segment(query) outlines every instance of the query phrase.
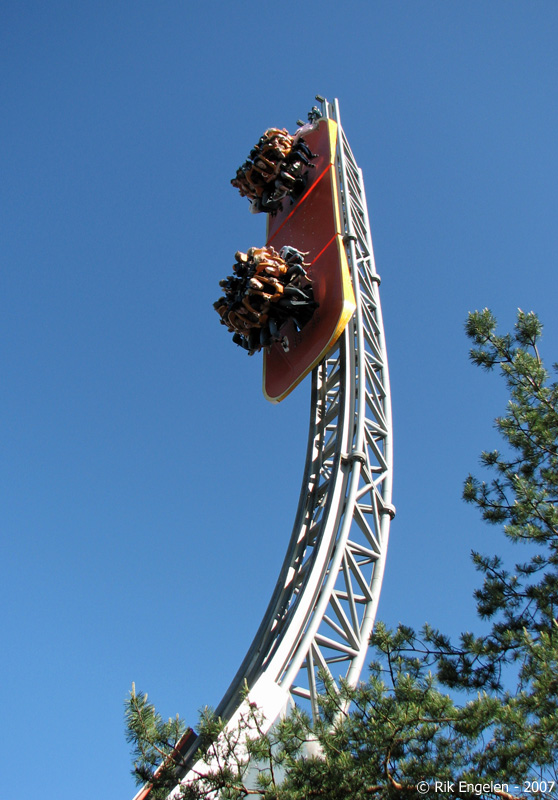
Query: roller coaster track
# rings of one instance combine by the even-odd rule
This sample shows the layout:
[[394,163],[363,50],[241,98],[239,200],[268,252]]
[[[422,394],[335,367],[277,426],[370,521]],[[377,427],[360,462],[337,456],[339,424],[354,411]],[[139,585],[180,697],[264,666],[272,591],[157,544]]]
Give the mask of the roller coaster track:
[[[215,713],[233,725],[242,706],[242,689],[248,685],[250,701],[258,704],[269,728],[292,701],[310,708],[312,715],[318,714],[319,672],[327,673],[337,685],[341,677],[351,685],[357,685],[365,659],[378,605],[387,552],[390,524],[395,512],[392,503],[392,422],[388,367],[379,292],[380,279],[375,268],[363,179],[341,125],[338,102],[320,99],[323,115],[339,124],[335,167],[344,240],[356,301],[356,310],[336,346],[313,371],[307,455],[298,507],[288,548],[273,595],[250,649]],[[200,755],[194,743],[185,757],[191,766]]]

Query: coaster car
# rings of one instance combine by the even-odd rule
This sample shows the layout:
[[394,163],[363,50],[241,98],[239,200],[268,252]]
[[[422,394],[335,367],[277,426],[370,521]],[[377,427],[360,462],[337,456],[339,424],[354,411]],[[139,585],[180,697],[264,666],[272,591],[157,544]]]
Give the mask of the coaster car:
[[[335,168],[335,158],[338,131],[336,123],[311,112],[309,124],[305,125],[292,137],[286,129],[268,129],[250,153],[249,159],[240,167],[231,183],[249,199],[253,213],[267,212],[267,240],[265,248],[250,248],[247,254],[237,253],[234,274],[220,283],[226,294],[214,304],[223,322],[233,334],[233,340],[251,354],[264,349],[263,374],[263,393],[270,402],[281,402],[327,354],[338,340],[355,310],[356,305],[344,243]],[[291,271],[296,266],[301,272]]]
[[278,331],[279,339],[264,351],[263,374],[263,395],[272,402],[281,402],[327,354],[338,340],[355,310],[356,304],[344,245],[334,164],[337,140],[337,124],[332,120],[321,119],[311,126],[305,126],[304,139],[308,147],[316,156],[313,160],[314,169],[309,171],[304,192],[291,207],[285,207],[272,216],[268,216],[267,231],[267,245],[279,249],[286,245],[305,253],[306,271],[312,286],[314,300],[318,306],[308,323],[301,329],[288,320]]

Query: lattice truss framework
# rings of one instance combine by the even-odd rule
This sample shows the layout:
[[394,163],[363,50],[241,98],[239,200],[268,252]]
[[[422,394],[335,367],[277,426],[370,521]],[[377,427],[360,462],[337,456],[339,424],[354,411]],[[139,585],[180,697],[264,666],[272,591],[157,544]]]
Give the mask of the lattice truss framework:
[[217,710],[221,717],[230,719],[238,705],[239,690],[247,683],[252,688],[264,673],[268,679],[289,692],[296,702],[309,703],[313,714],[317,714],[318,673],[321,669],[337,682],[342,675],[352,686],[357,683],[365,660],[378,603],[387,550],[390,522],[394,515],[392,503],[392,435],[390,390],[379,291],[380,281],[375,269],[363,180],[340,123],[338,103],[322,102],[322,113],[336,121],[339,127],[336,166],[345,244],[357,302],[356,312],[334,350],[314,371],[312,381],[311,414],[307,457],[298,509],[287,554],[271,601],[254,641],[229,690]]

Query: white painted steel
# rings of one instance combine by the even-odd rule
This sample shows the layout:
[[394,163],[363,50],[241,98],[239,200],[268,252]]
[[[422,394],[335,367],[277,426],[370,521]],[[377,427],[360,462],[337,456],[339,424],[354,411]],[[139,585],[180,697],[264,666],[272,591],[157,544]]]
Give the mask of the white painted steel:
[[[233,726],[243,708],[241,693],[246,683],[250,689],[249,700],[258,703],[270,727],[291,701],[309,705],[313,714],[318,713],[319,671],[355,686],[362,670],[377,609],[386,557],[390,523],[395,511],[392,502],[392,418],[387,359],[379,294],[380,279],[376,273],[362,176],[342,128],[338,103],[322,101],[322,114],[338,122],[336,169],[342,226],[357,308],[338,344],[313,372],[308,449],[298,508],[288,549],[272,598],[253,643],[216,713]],[[199,756],[194,747],[186,759],[192,765]]]
[[379,295],[379,279],[375,267],[362,177],[342,128],[337,100],[332,105],[323,100],[322,113],[338,122],[338,141],[336,163],[341,218],[345,233],[345,242],[357,305],[356,311],[334,351],[313,371],[311,413],[307,458],[298,509],[286,558],[273,596],[256,637],[229,690],[216,711],[222,718],[229,719],[239,702],[239,693],[246,682],[252,688],[263,674],[294,696],[310,702],[313,713],[317,713],[316,672],[323,670],[336,680],[343,676],[351,685],[357,684],[366,656],[379,598],[386,557],[390,523],[395,511],[392,504],[392,438],[391,403],[385,342]]

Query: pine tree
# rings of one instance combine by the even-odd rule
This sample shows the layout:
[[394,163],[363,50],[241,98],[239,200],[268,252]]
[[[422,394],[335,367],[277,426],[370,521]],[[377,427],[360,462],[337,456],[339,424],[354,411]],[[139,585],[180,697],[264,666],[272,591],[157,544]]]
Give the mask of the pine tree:
[[153,705],[148,702],[148,694],[141,692],[137,694],[134,683],[125,705],[126,739],[133,747],[132,753],[134,761],[133,773],[138,784],[152,785],[149,795],[150,800],[163,800],[177,783],[177,770],[181,765],[181,744],[193,733],[178,716],[164,721]]

